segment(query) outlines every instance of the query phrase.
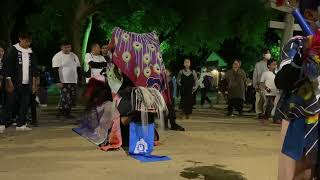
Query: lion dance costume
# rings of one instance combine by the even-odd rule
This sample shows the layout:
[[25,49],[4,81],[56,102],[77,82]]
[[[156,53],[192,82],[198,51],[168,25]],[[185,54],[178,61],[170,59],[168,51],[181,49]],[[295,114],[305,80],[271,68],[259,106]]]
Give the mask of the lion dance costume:
[[130,156],[143,162],[169,160],[169,157],[151,155],[154,145],[158,144],[159,137],[154,124],[156,118],[160,119],[160,125],[164,127],[164,117],[167,112],[166,102],[170,101],[168,94],[169,92],[165,72],[165,67],[162,58],[158,37],[154,32],[150,33],[141,34],[125,31],[119,28],[115,28],[112,34],[112,40],[109,47],[113,54],[112,63],[106,68],[105,73],[107,81],[105,83],[93,78],[90,80],[84,95],[89,99],[86,110],[87,114],[83,117],[81,127],[72,129],[93,143],[100,146],[100,149],[106,151],[119,148],[122,146],[128,146]]
[[276,113],[283,118],[281,134],[283,143],[279,163],[279,171],[278,180],[306,179],[320,179],[319,166],[320,162],[319,155],[319,134],[320,130],[319,121],[320,106],[319,102],[320,94],[320,31],[314,32],[305,21],[298,9],[293,11],[293,15],[302,28],[306,36],[297,36],[292,38],[282,49],[282,61],[280,65],[280,70],[277,74],[275,80],[276,85],[282,92],[281,98],[278,104]]

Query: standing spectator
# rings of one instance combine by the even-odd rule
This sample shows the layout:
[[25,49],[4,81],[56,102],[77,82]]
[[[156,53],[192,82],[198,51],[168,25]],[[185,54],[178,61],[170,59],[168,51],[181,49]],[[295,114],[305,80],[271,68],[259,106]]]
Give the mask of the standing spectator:
[[177,98],[177,81],[175,76],[172,76],[171,80],[173,84],[173,98]]
[[277,62],[273,59],[272,59],[270,60],[269,60],[267,65],[269,70],[263,73],[261,77],[260,85],[262,89],[264,89],[266,98],[265,96],[266,101],[264,106],[265,112],[263,118],[263,122],[267,121],[271,116],[271,113],[273,109],[276,96],[279,94],[278,88],[277,90],[274,80],[275,82],[275,71],[277,66]]
[[19,100],[18,104],[17,121],[16,131],[29,131],[33,129],[27,127],[26,122],[26,116],[28,112],[30,103],[30,98],[31,94],[35,93],[37,88],[35,83],[33,83],[35,78],[38,74],[36,67],[36,58],[30,47],[32,40],[31,34],[27,33],[19,33],[19,42],[10,48],[9,48],[7,53],[4,59],[3,67],[6,77],[7,98],[8,104],[8,111],[12,113],[13,112],[17,111],[15,105],[15,99]]
[[109,43],[107,41],[107,43],[102,45],[101,50],[101,54],[105,59],[108,63],[110,63],[112,59],[112,55],[111,51],[108,46]]
[[[3,57],[5,52],[4,48],[1,45],[0,48],[0,104],[2,109],[4,106],[4,83],[3,78],[4,80],[4,74],[2,68],[3,61]],[[3,113],[2,111],[0,122],[0,133],[3,133],[5,130],[5,121],[4,119],[6,118]]]
[[74,99],[72,97],[76,96],[77,85],[81,80],[81,68],[79,60],[77,56],[72,52],[72,47],[70,42],[66,41],[62,41],[61,46],[61,51],[54,56],[52,60],[52,65],[56,79],[57,87],[61,89],[60,99],[59,104],[59,115],[62,114],[65,118],[70,119],[74,118],[71,114],[71,111]]
[[212,103],[208,96],[207,95],[207,94],[210,89],[212,85],[212,78],[207,71],[207,68],[203,68],[201,73],[200,76],[199,83],[201,94],[201,106],[203,109],[203,106],[206,100],[209,104],[211,109],[212,106]]
[[49,82],[48,78],[49,76],[49,72],[46,71],[46,67],[44,66],[41,67],[40,76],[40,82],[39,93],[39,97],[40,107],[47,107],[48,99],[48,88]]
[[[89,67],[89,69],[87,73],[90,78],[95,77],[97,80],[105,81],[105,78],[101,73],[103,69],[103,68],[107,67],[108,64],[104,57],[101,54],[100,56],[101,50],[100,45],[97,43],[93,43],[91,47],[91,53],[87,53],[85,57],[85,61]],[[87,78],[87,84],[89,79],[89,78]]]
[[172,80],[171,76],[171,72],[168,70],[166,70],[167,79],[169,87],[170,92],[169,96],[170,94],[171,103],[169,104],[167,104],[168,111],[168,115],[165,122],[165,127],[168,128],[168,120],[170,123],[170,129],[176,131],[184,131],[185,129],[176,123],[176,117],[175,104],[175,100],[173,96],[174,82]]
[[190,59],[185,59],[184,62],[184,66],[185,68],[179,72],[177,80],[178,85],[180,86],[181,96],[181,107],[184,115],[186,119],[189,119],[189,117],[192,113],[193,105],[193,95],[197,89],[198,85],[198,80],[196,72],[193,70],[191,70],[191,63]]
[[[4,103],[4,80],[3,82],[4,77],[3,74],[4,76],[3,69],[3,59],[5,51],[3,46],[0,45],[0,106],[3,107]],[[1,132],[1,128],[0,130]]]
[[225,73],[220,73],[221,77],[218,84],[218,92],[216,102],[218,105],[220,102],[220,97],[222,96],[226,103],[227,101],[227,83],[225,77]]
[[5,51],[4,47],[0,45],[0,68],[2,71],[3,63],[3,59]]
[[266,71],[268,71],[267,63],[271,58],[271,54],[269,49],[265,49],[263,53],[263,59],[255,65],[255,67],[253,75],[253,87],[255,87],[256,91],[256,95],[255,110],[259,118],[261,118],[264,112],[263,108],[264,104],[264,91],[262,91],[259,85],[260,85],[260,82],[262,74],[263,73]]
[[233,68],[226,72],[226,79],[228,87],[227,92],[228,90],[228,111],[227,115],[229,116],[233,114],[233,110],[236,109],[239,113],[239,115],[242,115],[243,109],[243,105],[245,98],[246,80],[246,76],[245,72],[241,69],[240,70],[241,65],[241,61],[239,59],[235,59],[233,63]]
[[[31,125],[35,126],[33,127],[38,127],[38,111],[37,113],[38,109],[37,108],[39,104],[39,101],[37,99],[38,96],[37,95],[39,91],[39,89],[38,89],[32,93],[30,97],[30,102],[31,118]],[[34,84],[38,84],[37,85],[38,88],[40,84],[40,77],[36,77],[33,81]]]
[[251,105],[251,109],[247,112],[255,112],[255,88],[253,86],[252,79],[253,71],[252,73],[248,73],[247,76],[247,82],[246,99],[246,104]]

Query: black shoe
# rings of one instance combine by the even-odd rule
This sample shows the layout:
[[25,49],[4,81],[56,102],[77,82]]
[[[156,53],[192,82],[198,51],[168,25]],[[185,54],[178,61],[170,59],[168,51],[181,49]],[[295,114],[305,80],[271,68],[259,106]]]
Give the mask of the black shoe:
[[168,129],[169,131],[169,129],[168,125],[165,125],[164,129],[167,131]]
[[34,127],[39,127],[38,123],[36,122],[31,122],[30,124]]
[[70,114],[68,114],[63,116],[67,119],[75,119],[76,117]]
[[258,119],[264,119],[265,117],[266,116],[262,113],[261,112],[258,116]]
[[177,124],[173,126],[172,125],[171,130],[176,131],[185,131],[185,129],[179,125]]
[[232,116],[234,114],[232,112],[228,112],[227,111],[226,116]]
[[239,111],[239,116],[243,116],[243,112],[241,111]]

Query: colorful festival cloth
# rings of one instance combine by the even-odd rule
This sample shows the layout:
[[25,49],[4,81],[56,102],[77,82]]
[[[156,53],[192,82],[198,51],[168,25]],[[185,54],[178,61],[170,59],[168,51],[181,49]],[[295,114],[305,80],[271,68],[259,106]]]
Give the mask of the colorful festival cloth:
[[163,95],[166,102],[170,100],[168,94],[168,89],[165,72],[165,68],[160,50],[160,45],[158,37],[155,32],[149,33],[140,34],[131,32],[128,32],[117,27],[113,30],[112,37],[111,45],[114,50],[113,55],[113,61],[116,66],[133,82],[136,87],[152,87],[158,89]]
[[149,151],[143,154],[134,152],[129,150],[129,154],[133,157],[142,161],[156,161],[167,160],[167,157],[160,157],[152,156],[151,153],[153,149],[154,141],[154,126],[150,126],[148,118],[150,113],[157,113],[160,120],[161,126],[164,127],[164,115],[167,111],[166,104],[171,102],[165,72],[165,68],[160,50],[160,45],[158,37],[155,32],[141,34],[125,31],[117,27],[113,30],[111,44],[113,50],[114,48],[113,57],[113,62],[121,71],[124,74],[131,80],[136,87],[132,91],[131,98],[132,110],[140,112],[141,116],[141,125],[139,126],[136,121],[132,121],[130,125],[130,138],[129,143],[130,147],[139,141],[144,139],[144,144],[149,144],[148,147]]
[[81,120],[81,124],[79,128],[74,128],[73,131],[80,135],[101,148],[101,149],[106,151],[112,149],[117,149],[121,147],[122,143],[121,133],[120,128],[120,115],[117,109],[118,104],[120,100],[119,96],[113,94],[112,89],[104,82],[94,78],[90,78],[89,82],[84,92],[83,96],[87,98],[88,100],[85,114]]
[[79,128],[74,128],[73,130],[81,136],[87,139],[91,142],[98,146],[106,142],[106,141],[108,137],[108,130],[113,126],[115,118],[116,120],[117,118],[117,110],[115,107],[115,103],[109,101],[104,103],[104,104],[93,109],[83,117],[81,122],[82,122]]

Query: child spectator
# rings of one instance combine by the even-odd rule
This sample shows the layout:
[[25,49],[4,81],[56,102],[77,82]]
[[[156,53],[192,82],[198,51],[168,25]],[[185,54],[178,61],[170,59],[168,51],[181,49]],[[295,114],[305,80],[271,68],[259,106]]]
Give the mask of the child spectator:
[[264,89],[265,93],[265,98],[264,111],[263,122],[267,121],[271,116],[271,113],[274,106],[274,102],[275,98],[279,92],[277,88],[276,87],[274,80],[275,80],[275,71],[277,67],[277,62],[273,59],[272,59],[267,62],[268,70],[269,71],[264,72],[261,77],[260,84],[261,88]]

